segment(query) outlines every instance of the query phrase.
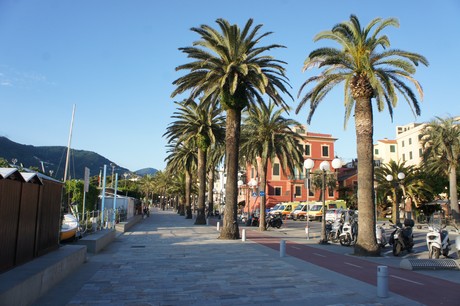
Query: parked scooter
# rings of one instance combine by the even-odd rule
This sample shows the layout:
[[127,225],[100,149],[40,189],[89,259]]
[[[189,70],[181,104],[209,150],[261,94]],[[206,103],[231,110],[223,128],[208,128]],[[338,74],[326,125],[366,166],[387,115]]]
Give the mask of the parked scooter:
[[344,217],[342,229],[342,232],[339,237],[340,243],[341,245],[345,246],[349,246],[352,244],[356,243],[358,231],[358,224],[357,217],[354,212],[355,211],[345,211],[344,213]]
[[392,223],[392,227],[395,229],[391,235],[389,240],[389,244],[393,246],[393,255],[398,257],[400,253],[405,250],[408,252],[411,252],[414,245],[413,238],[413,231],[414,221],[410,219],[404,220],[404,225],[398,222],[396,225]]
[[266,227],[267,229],[270,227],[276,228],[280,228],[282,226],[283,222],[280,215],[278,214],[268,214],[266,218]]
[[451,249],[450,244],[449,238],[448,231],[444,229],[446,226],[442,226],[442,217],[440,213],[435,213],[430,217],[429,226],[429,231],[426,236],[426,241],[429,253],[429,259],[433,258],[438,259],[441,253],[444,257],[448,257],[450,249]]
[[340,238],[340,234],[342,233],[343,222],[343,218],[336,218],[334,222],[331,225],[331,229],[328,234],[327,236],[328,240],[334,243],[335,243],[339,242]]
[[381,225],[377,224],[376,227],[376,236],[377,244],[382,248],[383,248],[387,245],[388,241],[386,235],[384,227],[385,223],[384,223]]

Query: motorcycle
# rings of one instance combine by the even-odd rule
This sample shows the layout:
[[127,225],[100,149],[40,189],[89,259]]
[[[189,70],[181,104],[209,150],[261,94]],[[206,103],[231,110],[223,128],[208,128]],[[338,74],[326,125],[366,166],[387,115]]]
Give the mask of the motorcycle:
[[429,226],[428,224],[429,231],[426,236],[426,241],[429,253],[429,258],[439,259],[441,252],[443,256],[448,257],[450,249],[451,249],[450,244],[448,232],[442,224],[442,217],[440,213],[435,213],[430,217]]
[[392,233],[389,240],[389,244],[393,246],[393,255],[398,257],[400,253],[405,250],[408,252],[411,252],[414,245],[413,236],[413,231],[414,221],[410,219],[404,220],[404,225],[398,222],[396,225],[392,223],[392,227],[395,229]]
[[358,226],[357,219],[354,212],[352,211],[345,211],[344,213],[344,217],[342,229],[342,232],[339,237],[340,243],[343,246],[349,246],[352,244],[356,243],[358,231]]
[[377,224],[376,227],[376,236],[377,244],[382,248],[384,248],[388,242],[387,239],[384,227],[385,223],[384,223],[381,225]]
[[327,236],[328,240],[334,243],[335,243],[339,242],[340,238],[340,234],[342,233],[343,222],[342,218],[336,218],[334,222],[331,225],[331,230],[329,231]]
[[268,214],[268,215],[266,218],[266,227],[267,229],[270,227],[276,228],[280,228],[282,226],[283,222],[280,215],[278,214]]

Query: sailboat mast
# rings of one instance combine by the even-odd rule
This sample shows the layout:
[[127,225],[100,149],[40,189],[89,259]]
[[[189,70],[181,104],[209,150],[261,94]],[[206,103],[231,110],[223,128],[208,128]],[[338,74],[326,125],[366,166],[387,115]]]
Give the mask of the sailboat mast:
[[70,153],[71,143],[72,134],[74,118],[75,110],[76,106],[74,103],[73,107],[72,116],[70,127],[70,131],[69,134],[67,150],[65,167],[64,171],[64,175],[63,182],[65,183],[67,179],[67,175],[69,166]]

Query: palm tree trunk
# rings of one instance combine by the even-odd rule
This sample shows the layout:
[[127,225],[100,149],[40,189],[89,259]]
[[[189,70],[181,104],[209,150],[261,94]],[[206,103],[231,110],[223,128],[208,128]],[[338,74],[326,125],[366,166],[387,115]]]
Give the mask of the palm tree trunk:
[[398,193],[396,188],[398,188],[396,184],[393,188],[393,193],[392,202],[393,200],[392,207],[392,222],[395,224],[399,223],[400,221],[399,202],[398,197],[399,199]]
[[449,185],[450,199],[452,214],[453,218],[457,221],[460,221],[460,214],[458,201],[457,190],[457,182],[456,169],[455,165],[451,165],[449,175]]
[[[266,174],[268,166],[268,160],[267,158],[263,158],[262,160],[261,158],[260,177],[260,181],[261,183],[258,192],[259,195],[261,191],[266,191]],[[265,224],[266,214],[265,212],[266,208],[266,196],[261,196],[260,199],[260,211],[259,226],[259,230],[262,231],[266,231],[266,222]]]
[[191,174],[186,169],[185,176],[186,176],[185,181],[186,186],[185,187],[185,205],[186,215],[186,219],[192,219],[191,199],[191,188],[192,184],[191,179]]
[[226,112],[227,113],[226,126],[226,153],[227,175],[227,179],[225,189],[226,194],[225,203],[223,226],[221,230],[220,237],[222,239],[240,239],[237,217],[237,195],[238,191],[237,187],[238,171],[238,163],[239,143],[241,119],[241,110],[228,108]]
[[375,256],[380,255],[380,251],[376,241],[375,232],[376,223],[375,214],[375,205],[373,200],[374,180],[373,151],[373,117],[371,99],[366,97],[356,99],[355,110],[355,119],[358,165],[358,208],[359,212],[358,217],[358,236],[354,251],[355,255],[370,256]]
[[212,165],[210,172],[209,170],[208,179],[208,216],[211,215],[213,215],[214,209],[214,189],[213,191],[214,185],[214,165]]
[[199,182],[198,199],[198,209],[196,221],[195,220],[195,225],[206,225],[205,206],[206,181],[206,157],[207,155],[205,150],[198,148],[198,178]]

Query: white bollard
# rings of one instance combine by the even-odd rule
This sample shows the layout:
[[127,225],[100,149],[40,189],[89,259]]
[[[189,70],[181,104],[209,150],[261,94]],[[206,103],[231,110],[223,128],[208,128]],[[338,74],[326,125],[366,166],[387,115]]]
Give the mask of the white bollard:
[[217,222],[217,231],[221,230],[220,229],[220,222]]
[[280,240],[280,257],[285,257],[286,255],[286,241],[284,240]]
[[305,228],[306,238],[308,241],[310,239],[309,232],[309,227],[308,224]]
[[244,229],[242,229],[242,241],[245,242],[246,240],[246,230]]
[[388,296],[388,267],[386,266],[378,266],[377,269],[377,296],[383,298],[389,297]]
[[206,218],[206,225],[209,225],[209,218],[210,217]]

